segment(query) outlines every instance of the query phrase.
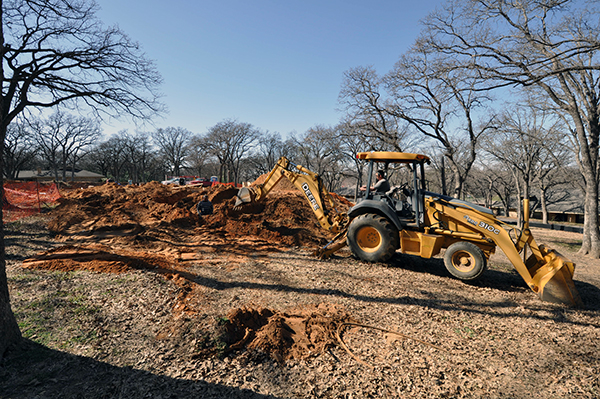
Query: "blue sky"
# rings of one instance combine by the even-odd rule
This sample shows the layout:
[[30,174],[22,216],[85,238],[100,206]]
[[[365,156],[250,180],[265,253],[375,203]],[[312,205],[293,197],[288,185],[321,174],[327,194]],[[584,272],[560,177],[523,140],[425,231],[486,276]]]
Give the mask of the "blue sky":
[[[157,127],[179,126],[200,134],[222,120],[232,118],[251,124],[264,131],[279,132],[284,136],[293,131],[301,134],[314,125],[335,125],[340,119],[337,100],[344,71],[357,66],[373,65],[381,74],[389,71],[402,53],[406,51],[420,32],[419,21],[441,4],[442,0],[398,1],[386,0],[253,0],[184,1],[180,0],[97,0],[100,8],[98,16],[107,25],[117,25],[133,39],[140,43],[148,58],[154,60],[164,80],[161,88],[169,113],[141,130],[152,130]],[[114,121],[105,125],[105,134],[109,135],[123,129],[136,130],[135,125]]]

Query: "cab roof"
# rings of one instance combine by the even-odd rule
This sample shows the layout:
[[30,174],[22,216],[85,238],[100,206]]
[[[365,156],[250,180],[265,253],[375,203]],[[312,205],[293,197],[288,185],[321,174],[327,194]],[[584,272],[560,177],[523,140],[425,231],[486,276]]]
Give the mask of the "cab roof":
[[373,152],[363,152],[357,153],[356,158],[363,160],[371,160],[377,162],[404,163],[425,162],[430,163],[430,158],[425,155],[419,154],[396,152],[391,152],[375,151]]

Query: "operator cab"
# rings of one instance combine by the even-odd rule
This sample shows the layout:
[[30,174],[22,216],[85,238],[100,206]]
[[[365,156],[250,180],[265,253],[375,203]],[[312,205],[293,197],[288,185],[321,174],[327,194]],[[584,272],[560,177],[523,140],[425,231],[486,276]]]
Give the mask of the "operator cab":
[[[430,158],[421,154],[390,152],[362,152],[357,154],[357,159],[368,161],[368,179],[363,197],[350,212],[352,217],[353,210],[357,214],[361,212],[360,208],[372,207],[377,208],[386,216],[393,216],[389,214],[390,207],[394,212],[396,225],[412,226],[419,230],[423,227],[424,219],[424,195],[425,191],[424,164],[430,164]],[[373,173],[376,164],[384,164],[383,170],[387,171],[389,164],[405,164],[412,172],[412,182],[398,186],[393,186],[385,193],[378,193],[371,190]],[[385,204],[379,204],[375,201],[379,201]]]

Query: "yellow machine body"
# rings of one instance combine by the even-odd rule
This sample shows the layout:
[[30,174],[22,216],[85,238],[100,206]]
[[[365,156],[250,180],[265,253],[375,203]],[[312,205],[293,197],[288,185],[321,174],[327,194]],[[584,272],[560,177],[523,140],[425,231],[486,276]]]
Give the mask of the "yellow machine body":
[[264,183],[250,188],[242,188],[237,195],[236,207],[264,199],[278,182],[284,177],[301,190],[322,227],[336,236],[329,243],[314,254],[322,258],[327,258],[347,244],[357,257],[368,262],[388,260],[396,251],[425,258],[431,258],[446,249],[444,261],[452,274],[465,280],[478,278],[480,273],[474,271],[478,267],[482,273],[485,263],[499,246],[526,283],[543,300],[577,306],[583,305],[573,282],[575,264],[554,250],[537,244],[529,228],[529,201],[524,201],[525,214],[522,229],[514,228],[496,218],[492,211],[481,206],[427,191],[425,187],[424,164],[430,161],[426,155],[394,152],[361,152],[356,157],[369,163],[369,176],[373,175],[373,164],[406,164],[413,172],[412,187],[405,185],[407,196],[411,198],[410,211],[405,208],[401,200],[395,200],[393,190],[385,194],[370,192],[371,176],[368,181],[364,198],[346,213],[338,212],[335,208],[334,201],[317,174],[282,157],[267,177]]
[[[556,251],[537,244],[529,228],[529,200],[524,200],[525,216],[524,225],[520,231],[502,222],[490,213],[481,212],[469,204],[461,201],[455,203],[432,197],[425,197],[426,219],[424,233],[417,233],[421,247],[416,252],[413,244],[413,251],[404,251],[404,239],[402,239],[402,252],[418,255],[426,259],[439,253],[441,248],[446,248],[453,243],[462,240],[471,242],[479,247],[488,259],[497,245],[504,253],[529,287],[544,301],[563,303],[578,306],[583,305],[572,280],[575,268],[575,264]],[[519,234],[514,239],[508,234],[511,230]],[[406,233],[401,232],[401,237]]]

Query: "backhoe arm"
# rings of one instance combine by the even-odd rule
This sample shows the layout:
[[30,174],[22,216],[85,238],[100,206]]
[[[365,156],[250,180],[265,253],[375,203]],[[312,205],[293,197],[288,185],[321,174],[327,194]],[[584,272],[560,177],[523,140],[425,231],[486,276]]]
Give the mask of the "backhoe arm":
[[263,183],[250,188],[243,188],[238,191],[235,207],[238,207],[246,203],[258,202],[262,200],[266,197],[282,178],[286,178],[303,193],[320,224],[322,228],[336,234],[343,229],[347,223],[347,214],[337,212],[332,196],[325,188],[319,175],[307,169],[300,165],[296,165],[291,162],[285,157],[281,157],[275,166],[268,175]]
[[[287,170],[290,164],[289,160],[285,157],[281,157],[278,161],[274,168],[272,169],[263,183],[257,185],[251,189],[253,192],[254,196],[250,202],[257,202],[263,200],[284,176],[283,171]],[[238,198],[241,198],[239,192],[238,194]],[[236,207],[240,204],[236,203]],[[247,200],[242,202],[248,202]]]

